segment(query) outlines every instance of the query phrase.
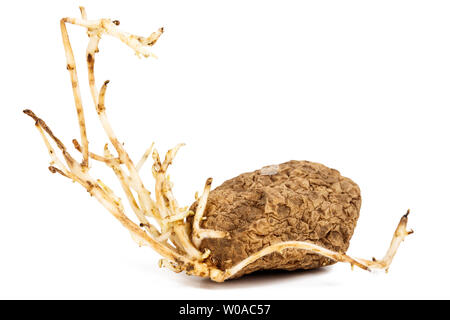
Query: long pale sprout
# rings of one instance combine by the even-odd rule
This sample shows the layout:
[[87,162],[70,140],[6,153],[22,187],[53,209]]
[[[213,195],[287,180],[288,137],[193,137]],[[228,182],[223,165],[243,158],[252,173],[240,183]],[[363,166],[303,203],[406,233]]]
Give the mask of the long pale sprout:
[[231,278],[244,268],[259,259],[269,254],[276,252],[280,252],[286,249],[299,249],[315,253],[331,259],[338,262],[344,262],[349,263],[352,267],[356,266],[362,269],[369,271],[373,269],[381,269],[387,272],[395,254],[399,246],[409,234],[414,232],[406,230],[407,224],[407,218],[409,214],[409,209],[406,214],[401,219],[395,231],[392,241],[384,258],[379,261],[374,258],[372,260],[368,260],[357,258],[353,258],[345,254],[333,251],[308,242],[296,241],[287,241],[274,244],[263,249],[250,256],[224,272],[223,277],[226,279]]
[[[170,216],[177,214],[178,209],[171,192],[171,185],[167,178],[166,171],[177,151],[182,145],[178,145],[174,150],[169,150],[163,163],[161,163],[157,150],[153,150],[152,156],[154,160],[153,168],[152,169],[155,180],[155,193],[156,203],[159,208],[162,208],[161,215],[166,223],[169,221]],[[169,224],[169,228],[173,230],[174,234],[171,238],[171,240],[178,248],[183,250],[191,259],[200,259],[203,255],[193,244],[190,240],[185,224],[180,221],[175,221]]]
[[[109,81],[105,81],[98,92],[94,72],[95,58],[102,35],[109,35],[118,39],[133,49],[138,56],[156,57],[148,48],[154,45],[164,31],[162,27],[147,37],[141,37],[121,31],[117,20],[112,21],[108,19],[88,20],[85,9],[81,7],[81,18],[63,18],[60,22],[61,31],[72,87],[81,138],[81,144],[76,139],[72,140],[74,148],[82,154],[82,161],[78,162],[69,152],[65,145],[56,137],[44,121],[28,109],[23,112],[33,118],[51,158],[49,170],[53,173],[57,173],[81,185],[95,198],[127,229],[138,244],[151,247],[163,257],[159,264],[176,272],[184,271],[189,274],[210,278],[219,282],[235,277],[238,273],[257,260],[269,254],[287,249],[303,250],[321,255],[339,262],[346,262],[369,271],[376,268],[387,270],[400,244],[411,231],[406,230],[408,212],[401,220],[397,228],[388,251],[382,260],[369,260],[353,258],[345,254],[332,251],[308,242],[296,241],[281,242],[266,247],[226,270],[219,270],[206,259],[210,253],[209,249],[200,250],[202,241],[207,238],[225,238],[230,236],[227,232],[202,228],[201,223],[204,217],[212,182],[211,178],[207,179],[203,192],[198,200],[195,212],[186,207],[180,207],[173,194],[171,181],[167,171],[178,151],[185,144],[179,144],[167,152],[163,162],[153,144],[144,153],[136,166],[115,134],[106,113],[105,96]],[[75,61],[66,26],[67,23],[86,28],[89,39],[86,55],[90,93],[101,124],[117,155],[113,155],[106,144],[102,155],[90,151],[85,119]],[[103,181],[91,177],[89,159],[106,164],[113,172],[119,181],[126,198],[139,223],[133,222],[125,213],[121,199]],[[153,159],[152,173],[155,180],[154,200],[138,174],[139,173],[150,154]],[[56,145],[63,157],[64,161],[59,158],[52,144]],[[192,224],[186,219],[193,214]],[[149,218],[155,219],[157,226],[153,225]]]
[[69,39],[68,34],[64,20],[60,20],[60,25],[63,43],[66,54],[67,68],[70,74],[72,86],[73,93],[79,124],[81,138],[83,159],[82,165],[84,169],[88,168],[89,164],[89,158],[88,141],[87,137],[85,119],[78,79],[73,51]]
[[[195,249],[190,242],[186,231],[180,233],[181,237],[175,232],[181,219],[186,218],[179,211],[173,212],[167,209],[168,205],[164,202],[159,203],[159,208],[150,196],[150,192],[146,189],[139,176],[138,172],[151,151],[147,150],[137,168],[115,135],[106,115],[105,97],[108,81],[105,81],[99,93],[96,88],[94,72],[95,55],[98,51],[98,44],[102,34],[108,34],[118,38],[135,50],[136,54],[142,55],[146,57],[153,56],[148,50],[158,39],[162,32],[162,28],[147,38],[135,36],[121,31],[115,27],[120,23],[106,19],[102,19],[93,22],[86,20],[86,11],[81,7],[82,19],[65,18],[61,19],[61,32],[67,60],[67,68],[70,74],[81,136],[81,145],[76,139],[72,141],[76,150],[82,152],[83,160],[80,164],[72,157],[63,143],[56,137],[43,120],[39,118],[30,110],[23,111],[34,119],[52,159],[50,168],[51,172],[60,174],[80,184],[94,197],[129,230],[135,240],[142,244],[150,246],[173,263],[189,269],[189,273],[205,276],[209,275],[209,269],[200,259],[192,259],[186,253]],[[90,40],[86,51],[88,71],[88,78],[92,99],[96,108],[99,118],[105,132],[119,156],[113,157],[105,145],[104,157],[89,151],[83,107],[74,57],[65,23],[70,23],[87,27]],[[91,177],[89,173],[89,158],[105,163],[113,170],[120,182],[123,190],[130,205],[139,220],[139,224],[134,223],[125,215],[122,203],[109,187],[99,180]],[[158,192],[161,198],[167,198],[166,192],[169,192],[169,197],[173,197],[167,189],[167,183],[165,173],[180,145],[169,151],[161,167],[160,185],[165,186]],[[47,135],[54,141],[64,156],[66,165],[57,157]],[[159,223],[161,231],[150,223],[146,216],[154,218]],[[168,217],[174,217],[174,219],[161,219],[161,212],[166,212]],[[167,242],[169,235],[177,246],[176,248]],[[202,254],[197,250],[197,256],[202,259]],[[173,199],[170,206],[175,210]],[[121,166],[126,165],[127,173]]]

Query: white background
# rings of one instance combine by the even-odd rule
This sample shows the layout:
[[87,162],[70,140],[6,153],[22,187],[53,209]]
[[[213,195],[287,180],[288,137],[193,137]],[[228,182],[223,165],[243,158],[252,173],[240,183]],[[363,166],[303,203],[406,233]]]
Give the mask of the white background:
[[[351,271],[348,265],[341,264],[310,272],[262,273],[219,284],[157,268],[158,255],[147,248],[138,248],[125,229],[79,186],[47,171],[49,157],[32,121],[20,111],[28,107],[44,118],[58,136],[69,145],[72,138],[79,138],[76,116],[59,28],[59,19],[64,16],[79,16],[77,1],[13,1],[3,4],[1,12],[2,48],[0,52],[1,120],[0,298],[279,299],[340,298],[449,298],[449,200],[450,3],[446,1],[191,1],[125,1],[91,1],[86,7],[88,17],[120,19],[122,30],[147,35],[163,25],[166,31],[153,50],[160,59],[137,59],[130,49],[115,39],[105,36],[101,42],[96,67],[98,83],[111,79],[107,95],[108,114],[116,133],[136,160],[153,140],[162,153],[180,141],[188,144],[179,153],[170,172],[180,204],[189,205],[207,177],[214,177],[214,186],[241,173],[293,159],[317,161],[336,169],[358,183],[362,191],[363,202],[360,218],[348,253],[360,257],[382,257],[398,221],[407,208],[411,208],[410,225],[415,231],[401,247],[388,274]],[[92,150],[100,153],[106,138],[101,129],[89,95],[84,55],[87,37],[83,28],[68,26],[70,37],[76,54]],[[92,173],[117,187],[111,172],[95,162]],[[151,187],[150,164],[144,167],[144,178]]]

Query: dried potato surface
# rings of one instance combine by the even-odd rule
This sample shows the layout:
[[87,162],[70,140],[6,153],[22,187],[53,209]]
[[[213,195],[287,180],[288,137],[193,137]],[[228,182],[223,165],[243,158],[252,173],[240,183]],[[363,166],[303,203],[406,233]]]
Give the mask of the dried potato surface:
[[[208,248],[212,251],[207,263],[223,270],[227,269],[267,246],[283,241],[307,241],[344,254],[347,249],[359,216],[361,201],[360,190],[357,184],[348,178],[341,176],[337,170],[331,169],[321,164],[307,161],[290,161],[279,165],[266,167],[250,173],[245,173],[225,182],[210,193],[201,227],[229,232],[230,237],[226,239],[203,239],[200,249]],[[334,260],[298,249],[289,248],[280,253],[276,252],[263,257],[241,270],[234,278],[259,270],[278,269],[292,270],[299,269],[311,269],[333,264]],[[193,203],[191,209],[195,210],[197,204]]]

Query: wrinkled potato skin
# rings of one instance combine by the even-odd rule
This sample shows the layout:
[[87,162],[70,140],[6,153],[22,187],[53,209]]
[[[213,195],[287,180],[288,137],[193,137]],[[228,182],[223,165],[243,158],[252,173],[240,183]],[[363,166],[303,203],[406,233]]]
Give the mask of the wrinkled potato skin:
[[[254,253],[270,245],[283,241],[307,241],[344,254],[348,248],[359,214],[361,203],[360,189],[356,183],[340,174],[337,170],[331,169],[321,164],[305,161],[290,161],[279,165],[277,173],[270,175],[261,174],[261,170],[242,174],[225,182],[210,193],[201,227],[229,232],[230,239],[203,239],[200,249],[211,249],[211,254],[207,260],[208,263],[222,270],[229,268]],[[291,270],[300,269],[311,269],[333,264],[330,259],[298,249],[287,249],[280,253],[276,252],[259,259],[236,274],[234,278],[260,270],[277,269]],[[195,210],[196,202],[190,208]]]

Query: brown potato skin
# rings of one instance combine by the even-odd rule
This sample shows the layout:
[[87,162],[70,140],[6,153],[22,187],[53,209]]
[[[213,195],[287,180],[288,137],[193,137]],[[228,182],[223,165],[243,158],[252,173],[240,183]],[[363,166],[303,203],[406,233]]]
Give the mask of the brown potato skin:
[[[261,170],[242,174],[225,182],[210,193],[204,215],[205,219],[201,224],[202,228],[226,231],[230,233],[230,239],[203,239],[200,249],[211,249],[211,254],[207,260],[208,264],[224,270],[238,263],[252,254],[270,245],[283,241],[307,241],[344,254],[348,248],[359,214],[361,203],[360,189],[357,184],[348,178],[341,176],[337,170],[331,169],[321,164],[307,161],[290,161],[279,165],[277,174],[269,175],[261,174]],[[333,260],[298,249],[287,249],[280,253],[272,253],[254,262],[236,274],[234,278],[260,270],[279,269],[289,270],[302,269],[311,269],[333,264]],[[191,207],[194,211],[197,205],[195,202]]]

